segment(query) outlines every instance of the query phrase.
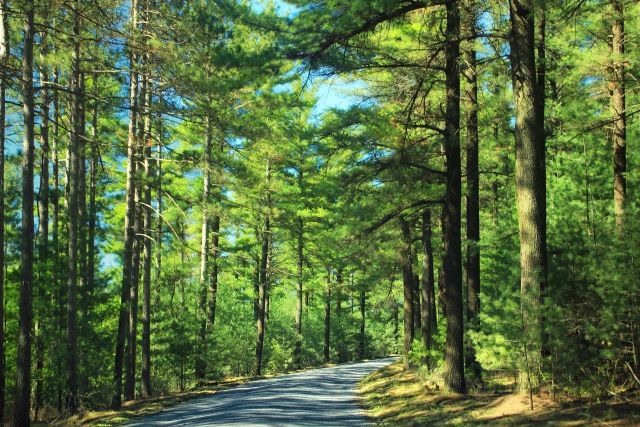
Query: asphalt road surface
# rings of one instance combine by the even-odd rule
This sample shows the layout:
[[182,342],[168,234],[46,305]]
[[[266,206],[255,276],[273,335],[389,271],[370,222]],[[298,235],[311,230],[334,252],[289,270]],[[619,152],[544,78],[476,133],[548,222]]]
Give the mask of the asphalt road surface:
[[195,399],[180,404],[163,412],[139,419],[129,427],[156,426],[295,426],[363,426],[372,425],[363,414],[356,400],[355,391],[358,382],[368,374],[393,362],[396,358],[383,359],[311,370],[252,382],[202,398]]

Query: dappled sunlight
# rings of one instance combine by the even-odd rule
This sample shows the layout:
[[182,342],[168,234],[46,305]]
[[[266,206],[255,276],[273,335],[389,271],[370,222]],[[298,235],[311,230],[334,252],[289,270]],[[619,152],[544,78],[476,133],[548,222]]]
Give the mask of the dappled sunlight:
[[361,382],[359,390],[368,415],[383,425],[415,426],[422,425],[550,425],[570,426],[590,424],[625,425],[640,425],[640,402],[615,403],[592,405],[580,401],[568,402],[563,404],[555,402],[548,396],[534,396],[534,411],[529,411],[530,403],[527,395],[515,394],[481,392],[464,395],[447,393],[431,390],[411,371],[404,371],[401,363],[395,363],[369,375]]

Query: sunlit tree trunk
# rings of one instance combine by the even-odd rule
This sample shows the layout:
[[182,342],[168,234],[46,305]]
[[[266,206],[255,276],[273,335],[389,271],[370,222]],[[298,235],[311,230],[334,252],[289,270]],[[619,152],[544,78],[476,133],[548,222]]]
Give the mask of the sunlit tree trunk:
[[[147,87],[144,100],[144,122],[143,126],[144,156],[143,164],[144,168],[143,203],[143,276],[143,289],[142,316],[141,321],[142,329],[141,395],[144,399],[152,395],[151,383],[151,349],[150,345],[151,327],[151,296],[152,252],[152,219],[151,196],[151,186],[152,172],[151,168],[152,126],[151,116],[152,86],[150,76],[146,75]],[[145,62],[149,63],[147,58]]]
[[534,34],[534,2],[530,0],[510,0],[511,29],[510,48],[513,89],[515,99],[516,183],[516,195],[520,240],[520,253],[521,319],[523,334],[523,355],[521,365],[519,387],[524,390],[536,387],[537,377],[530,373],[539,371],[541,347],[540,306],[540,290],[546,278],[544,254],[546,254],[546,231],[544,211],[544,193],[541,189],[545,180],[544,167],[544,152],[543,141],[540,137],[540,120],[537,106],[538,88],[536,78]]
[[[122,400],[122,381],[123,365],[125,354],[125,342],[129,326],[129,300],[133,269],[133,250],[135,237],[135,198],[136,186],[135,181],[137,144],[136,135],[137,113],[138,77],[136,69],[136,55],[132,53],[130,59],[130,91],[129,95],[130,109],[127,150],[126,191],[126,200],[124,232],[123,272],[118,327],[115,352],[114,375],[114,393],[112,397],[112,408],[120,407]],[[137,26],[137,0],[133,0],[131,10],[131,26],[133,34]]]

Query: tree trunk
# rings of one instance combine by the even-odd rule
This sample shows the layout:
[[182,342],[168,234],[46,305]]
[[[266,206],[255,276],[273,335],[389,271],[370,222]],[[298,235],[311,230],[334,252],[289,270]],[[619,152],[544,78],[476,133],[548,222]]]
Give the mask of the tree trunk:
[[[540,214],[545,220],[542,222],[543,234],[546,240],[546,216],[546,173],[545,158],[546,136],[545,110],[546,96],[546,13],[544,2],[540,2],[538,9],[538,17],[535,23],[536,26],[535,33],[537,48],[536,75],[537,96],[536,97],[536,111],[538,122],[538,136],[539,140],[537,145],[539,176],[545,177],[539,184],[536,189],[539,194],[538,198],[540,202]],[[544,307],[544,296],[546,292],[547,281],[548,261],[547,248],[545,244],[542,249],[542,271],[545,272],[540,282],[540,304]],[[541,315],[542,338],[541,345],[541,356],[545,357],[549,355],[549,335],[545,331],[546,318],[543,312]]]
[[[303,254],[304,244],[304,222],[302,218],[298,216],[297,220],[298,224],[297,253],[297,293],[296,304],[295,327],[296,336],[294,354],[294,362],[296,367],[301,368],[302,333],[302,320],[303,298],[303,287],[304,281],[303,274],[304,252]],[[299,182],[301,182],[301,177],[302,173],[300,170],[299,175]]]
[[264,220],[264,226],[261,238],[262,240],[260,264],[260,269],[258,287],[258,309],[256,349],[256,368],[255,372],[257,376],[262,375],[262,363],[265,329],[265,319],[267,294],[267,276],[268,272],[270,245],[269,243],[271,230],[270,227],[270,182],[271,172],[269,158],[266,162],[266,174],[265,174],[267,186],[266,193],[266,210]]
[[208,322],[207,329],[210,336],[212,335],[215,322],[217,303],[218,282],[219,270],[220,240],[221,212],[222,206],[222,177],[223,169],[221,165],[224,146],[224,140],[221,140],[219,144],[218,157],[216,162],[217,166],[215,180],[215,207],[211,221],[211,259],[211,272],[209,282],[209,303]]
[[56,68],[54,71],[54,84],[55,90],[53,98],[54,114],[53,143],[52,147],[53,179],[54,190],[52,194],[53,213],[52,220],[53,224],[52,231],[53,255],[54,268],[53,271],[53,283],[54,287],[57,291],[54,295],[52,303],[57,309],[57,332],[56,343],[57,347],[56,362],[56,374],[57,408],[60,413],[62,410],[62,386],[64,375],[62,365],[62,348],[64,324],[64,289],[61,282],[62,272],[63,268],[62,263],[60,245],[60,189],[58,147],[58,143],[60,139],[60,125],[59,127],[60,116],[59,93],[57,89],[59,80],[59,73]]
[[[137,110],[138,77],[136,69],[136,56],[132,53],[130,59],[130,114],[128,134],[127,154],[126,189],[126,202],[124,231],[123,271],[122,286],[115,354],[114,373],[114,393],[112,397],[112,408],[120,408],[122,400],[122,377],[126,336],[129,329],[129,300],[133,268],[133,249],[135,237],[135,184],[137,144],[136,135]],[[131,19],[132,33],[137,28],[137,0],[133,0],[131,10],[132,15]]]
[[34,0],[26,0],[23,4],[25,9],[24,32],[24,44],[22,60],[22,82],[24,129],[22,152],[22,210],[20,287],[19,294],[19,328],[18,333],[15,406],[13,417],[13,426],[30,426],[31,376],[31,343],[32,309],[33,259],[34,219],[33,213],[34,203],[34,111],[33,62],[33,47],[35,30],[34,25]]
[[404,311],[404,330],[403,353],[403,360],[405,369],[409,369],[409,353],[414,336],[414,327],[413,323],[414,319],[413,308],[414,308],[413,299],[413,275],[411,259],[411,233],[410,226],[406,219],[401,218],[400,222],[402,237],[402,241],[401,258],[403,274]]
[[[0,420],[4,420],[5,398],[5,386],[6,382],[5,373],[5,322],[4,307],[5,261],[5,184],[4,176],[5,168],[5,149],[6,101],[6,77],[4,72],[0,72]],[[4,0],[0,0],[0,64],[4,65],[9,56],[9,31],[7,15],[4,11],[8,3]]]
[[446,332],[444,378],[446,390],[463,393],[467,390],[464,375],[462,282],[461,261],[461,193],[460,128],[460,72],[458,63],[460,55],[460,25],[459,4],[447,3],[445,65],[446,78],[445,145],[447,181],[444,216],[444,257],[443,261],[447,327]]
[[430,354],[432,347],[433,328],[432,313],[434,306],[433,295],[434,297],[434,281],[433,258],[433,253],[431,241],[432,236],[431,225],[431,211],[428,209],[424,209],[422,219],[422,242],[423,246],[422,285],[422,303],[421,307],[422,333],[423,340],[427,354],[427,367],[431,369],[431,363]]
[[336,293],[335,291],[336,299],[335,307],[336,313],[335,345],[337,352],[338,362],[342,363],[346,361],[345,340],[343,328],[344,326],[342,319],[342,308],[343,286],[343,277],[342,268],[339,268],[336,273]]
[[[77,192],[77,221],[76,232],[77,236],[76,251],[77,284],[79,293],[79,308],[81,312],[81,320],[78,324],[78,337],[86,336],[89,325],[87,321],[89,306],[89,297],[87,283],[88,279],[87,262],[87,222],[86,177],[86,119],[85,74],[81,71],[80,79],[78,123],[79,127],[76,162],[77,162],[76,174]],[[79,392],[85,393],[88,386],[88,379],[86,375],[86,365],[82,368],[78,367],[79,375]],[[79,364],[84,364],[85,359],[83,355],[88,349],[80,341],[77,360]]]
[[[97,194],[99,157],[98,134],[98,103],[94,102],[92,117],[92,137],[89,156],[89,204],[87,214],[87,247],[86,290],[85,294],[87,298],[84,309],[87,310],[91,307],[95,288],[95,273],[98,268],[96,264],[96,251],[97,207]],[[98,84],[97,79],[97,74],[94,74],[93,79],[94,88]],[[85,376],[85,381],[90,384],[89,372]],[[85,312],[85,318],[88,323],[87,316],[88,312]]]
[[37,288],[38,303],[35,305],[41,309],[37,314],[34,333],[36,341],[36,381],[34,418],[38,421],[38,414],[43,402],[43,384],[44,352],[43,321],[46,315],[45,305],[45,287],[48,282],[47,264],[48,262],[49,214],[49,124],[50,120],[49,115],[50,100],[48,84],[49,76],[47,71],[45,67],[40,71],[43,96],[42,97],[40,130],[41,146],[40,173],[40,185],[38,203],[39,224],[38,247],[39,274]]
[[207,345],[206,341],[207,329],[207,302],[208,282],[209,230],[210,221],[209,212],[210,208],[211,178],[211,159],[212,141],[211,120],[209,116],[206,120],[205,140],[203,150],[203,180],[202,207],[203,211],[202,215],[201,234],[200,261],[200,298],[198,311],[201,317],[198,338],[199,351],[196,359],[195,374],[197,380],[202,383],[205,377],[206,373]]
[[365,358],[366,352],[366,337],[365,333],[366,313],[366,293],[364,289],[361,289],[359,302],[361,319],[360,320],[360,331],[359,354],[359,359],[362,360]]
[[[476,52],[474,46],[477,35],[476,25],[477,17],[477,5],[475,0],[466,0],[464,4],[465,10],[465,29],[470,41],[464,50],[464,59],[466,67],[464,73],[467,84],[465,93],[467,141],[466,154],[466,237],[467,241],[466,254],[467,300],[467,315],[468,331],[479,331],[480,289],[480,246],[479,193],[479,175],[478,158],[479,146],[478,123],[478,92]],[[469,337],[466,341],[465,363],[467,370],[474,378],[479,379],[481,373],[480,366],[476,360],[474,347]]]
[[68,180],[67,185],[68,227],[68,249],[67,268],[68,272],[67,285],[67,391],[66,408],[72,414],[78,411],[78,350],[77,311],[78,267],[78,235],[80,228],[78,207],[79,195],[79,151],[82,143],[84,124],[81,120],[82,98],[81,68],[80,21],[79,1],[75,1],[74,19],[74,49],[73,53],[71,131],[68,153]]
[[[144,122],[143,126],[144,156],[143,164],[144,168],[143,203],[143,281],[142,328],[141,392],[141,396],[146,399],[152,395],[151,382],[151,343],[150,339],[151,329],[151,285],[152,253],[152,241],[151,237],[152,231],[151,184],[152,175],[151,164],[151,148],[153,144],[151,132],[152,125],[151,118],[152,85],[149,76],[146,75],[147,87],[144,100]],[[148,63],[148,57],[145,55],[145,62]]]
[[[421,307],[420,296],[421,292],[420,287],[420,279],[419,274],[415,273],[413,276],[412,288],[413,292],[413,315],[414,335],[414,339],[418,333],[418,330],[421,330],[422,326],[421,321]],[[412,247],[412,251],[414,254],[412,257],[412,266],[414,261],[416,261],[415,252]]]
[[532,0],[510,0],[511,32],[510,46],[513,87],[515,100],[516,184],[516,198],[520,239],[521,301],[523,338],[526,357],[521,362],[520,388],[525,390],[530,380],[531,387],[536,387],[536,380],[529,373],[539,371],[541,342],[540,314],[539,295],[546,277],[544,256],[546,252],[546,244],[544,206],[544,194],[541,188],[545,180],[544,167],[544,146],[540,146],[543,142],[540,137],[538,110],[536,106],[538,94],[534,53],[534,8]]
[[613,150],[614,176],[614,207],[616,228],[618,236],[623,236],[623,227],[624,207],[626,195],[626,118],[624,50],[624,12],[622,0],[611,0],[614,17],[614,21],[612,25],[612,39],[611,46],[612,60],[611,67],[612,71],[609,84],[610,100],[610,106],[613,124],[611,135]]
[[324,332],[323,355],[323,359],[324,363],[330,363],[330,345],[331,323],[331,269],[327,267],[327,277],[325,282],[324,299]]

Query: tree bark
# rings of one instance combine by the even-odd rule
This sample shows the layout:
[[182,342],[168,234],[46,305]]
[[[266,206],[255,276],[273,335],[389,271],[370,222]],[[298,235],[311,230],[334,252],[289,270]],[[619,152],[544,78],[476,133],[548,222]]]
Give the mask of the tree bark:
[[13,420],[14,426],[30,426],[31,385],[31,343],[32,309],[33,262],[34,215],[33,213],[34,203],[34,112],[33,57],[33,47],[35,30],[34,25],[34,0],[25,0],[23,6],[25,11],[24,28],[24,45],[22,57],[22,83],[24,130],[22,152],[22,216],[20,269],[19,308],[19,328],[18,333],[15,405]]
[[196,379],[201,383],[204,379],[206,374],[207,336],[207,304],[208,282],[209,231],[210,219],[209,212],[210,208],[211,180],[211,160],[212,140],[211,119],[207,115],[206,120],[205,138],[203,150],[203,180],[202,207],[203,211],[202,215],[201,234],[200,261],[200,299],[199,303],[200,325],[198,335],[198,339],[199,351],[196,360],[195,373]]
[[72,414],[78,411],[78,345],[77,316],[78,264],[78,234],[80,230],[80,221],[78,209],[79,199],[79,151],[82,143],[84,124],[81,120],[82,101],[80,21],[79,1],[75,1],[74,18],[74,48],[72,60],[72,91],[71,132],[68,153],[68,179],[67,186],[68,228],[67,289],[67,389],[66,408]]
[[[422,330],[421,315],[421,304],[420,297],[421,293],[420,284],[420,278],[418,273],[414,273],[413,276],[412,288],[413,294],[413,316],[414,334],[414,338],[418,335],[418,330]],[[412,253],[414,254],[412,257],[412,267],[416,258],[415,251],[412,247]]]
[[422,303],[421,307],[422,333],[423,340],[427,354],[426,362],[429,369],[431,368],[431,361],[430,354],[432,347],[432,339],[434,330],[432,319],[432,311],[434,307],[434,282],[433,253],[431,241],[432,236],[431,225],[431,211],[428,209],[424,209],[422,219],[422,238],[423,252],[422,275]]
[[50,116],[49,118],[51,100],[48,86],[49,76],[48,72],[44,66],[40,71],[42,88],[42,97],[40,131],[41,147],[40,170],[40,185],[38,203],[39,222],[38,227],[38,257],[39,265],[37,291],[38,302],[35,307],[40,306],[40,311],[37,315],[34,332],[36,340],[36,382],[34,418],[38,421],[38,414],[43,402],[43,386],[44,352],[43,321],[46,317],[45,302],[45,287],[48,282],[48,254],[49,248],[48,244],[49,234],[49,129]]
[[[5,181],[4,177],[5,167],[5,149],[6,101],[6,77],[4,72],[0,72],[0,420],[4,420],[5,410],[5,387],[6,383],[5,372],[5,325],[4,303],[5,265]],[[4,65],[9,57],[9,28],[7,15],[4,10],[7,6],[7,1],[0,0],[0,64]]]
[[612,70],[609,84],[610,100],[610,106],[613,124],[611,135],[613,150],[614,176],[614,209],[617,234],[621,237],[623,233],[624,215],[626,191],[626,106],[624,53],[625,49],[624,18],[623,0],[611,0],[614,17],[611,31],[612,35],[611,50],[612,55],[611,70]]
[[546,264],[544,257],[546,250],[546,231],[544,211],[544,195],[541,188],[545,180],[544,167],[544,150],[543,141],[540,137],[540,120],[537,107],[538,89],[536,78],[534,35],[534,5],[532,0],[510,0],[511,31],[510,48],[513,88],[515,100],[516,184],[516,195],[520,240],[521,300],[523,339],[526,357],[520,363],[520,389],[526,389],[530,380],[532,389],[537,386],[536,379],[530,373],[539,371],[541,342],[540,313],[540,290],[546,277]]
[[[87,261],[86,290],[85,294],[87,298],[84,309],[88,311],[92,304],[95,288],[95,273],[98,268],[96,264],[96,241],[97,217],[98,213],[97,206],[97,194],[98,178],[99,156],[98,124],[99,114],[99,104],[94,100],[92,115],[92,135],[89,156],[89,202],[87,214]],[[94,87],[97,87],[98,81],[98,76],[94,73],[93,80]],[[89,373],[85,377],[85,381],[90,382]],[[87,316],[88,312],[85,312],[85,318],[88,323]]]
[[461,189],[460,130],[460,72],[459,68],[460,50],[460,16],[458,3],[452,2],[447,4],[445,60],[446,85],[445,138],[445,145],[447,184],[445,199],[444,222],[444,257],[443,261],[447,327],[446,332],[444,377],[446,390],[461,393],[466,391],[464,374],[462,281],[461,262]]
[[207,329],[210,336],[212,335],[214,329],[217,305],[218,280],[219,272],[220,240],[221,213],[222,205],[222,177],[223,169],[221,164],[224,147],[224,140],[219,141],[218,156],[216,160],[215,179],[215,194],[214,199],[215,205],[211,220],[211,274],[210,274],[208,295],[209,301],[208,322]]
[[[301,368],[302,334],[302,320],[303,298],[303,290],[304,280],[303,276],[304,250],[304,222],[302,218],[298,216],[297,221],[298,225],[297,230],[298,234],[297,239],[297,287],[296,304],[295,327],[296,336],[294,354],[294,362],[296,367]],[[299,182],[301,182],[302,171],[299,171]]]
[[[143,280],[142,325],[142,349],[141,372],[141,397],[146,398],[152,396],[151,379],[151,299],[152,239],[151,181],[152,177],[151,159],[152,135],[151,107],[152,95],[152,82],[147,74],[147,87],[144,100],[144,122],[143,126],[144,156],[143,164],[144,170],[143,201],[143,228],[144,232],[143,243]],[[148,56],[145,56],[145,62],[148,63]]]
[[[464,49],[464,59],[466,67],[464,73],[467,84],[465,94],[467,142],[466,153],[466,236],[467,242],[466,255],[467,301],[467,316],[468,330],[473,331],[479,330],[480,292],[480,246],[479,193],[479,170],[478,159],[479,145],[478,122],[478,92],[476,52],[474,46],[477,35],[476,23],[477,19],[477,5],[475,0],[465,0],[465,31],[470,41]],[[480,375],[480,367],[475,357],[475,350],[469,337],[466,341],[465,363],[467,371],[478,380]]]
[[271,168],[269,159],[267,159],[265,177],[267,185],[265,201],[266,210],[264,218],[264,225],[261,238],[261,250],[260,267],[258,289],[258,311],[257,328],[256,351],[256,376],[262,375],[262,363],[264,342],[265,330],[265,317],[266,311],[268,271],[270,246],[270,206],[271,202],[270,191]]
[[[112,397],[112,408],[120,408],[122,401],[122,378],[126,335],[129,328],[129,301],[133,269],[133,249],[135,237],[135,191],[136,158],[137,148],[136,128],[137,120],[137,107],[138,77],[136,69],[136,55],[132,53],[130,59],[130,113],[127,148],[126,195],[125,223],[123,261],[123,273],[119,317],[115,351],[114,374],[114,393]],[[137,29],[137,0],[132,0],[131,15],[131,23],[132,33]]]
[[360,305],[360,329],[359,352],[359,359],[364,360],[366,353],[366,337],[365,333],[366,319],[366,293],[364,289],[361,289],[360,292],[359,307]]
[[408,358],[414,336],[414,327],[413,323],[414,319],[413,308],[414,308],[413,299],[413,275],[411,259],[411,232],[409,223],[405,218],[401,218],[400,221],[402,240],[401,255],[401,259],[403,275],[403,285],[404,303],[403,301],[404,325],[403,360],[405,369],[409,369],[409,360]]
[[330,363],[330,346],[331,324],[331,269],[327,267],[327,277],[325,282],[324,299],[324,332],[323,355],[323,359],[324,363]]

